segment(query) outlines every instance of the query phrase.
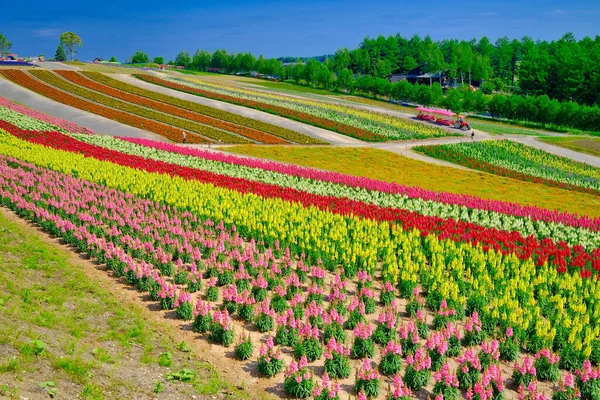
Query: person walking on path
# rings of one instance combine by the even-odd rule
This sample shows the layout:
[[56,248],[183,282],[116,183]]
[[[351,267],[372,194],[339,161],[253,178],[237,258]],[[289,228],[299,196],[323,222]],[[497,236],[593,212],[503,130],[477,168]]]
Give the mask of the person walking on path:
[[186,140],[187,136],[185,131],[183,131],[182,134],[182,143],[185,144],[186,142]]
[[475,134],[473,130],[471,132],[471,140],[473,141],[474,140],[474,136]]

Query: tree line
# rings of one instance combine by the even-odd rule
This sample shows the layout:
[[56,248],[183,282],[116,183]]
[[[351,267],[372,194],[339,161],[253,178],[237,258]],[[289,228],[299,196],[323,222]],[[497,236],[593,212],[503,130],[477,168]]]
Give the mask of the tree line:
[[[573,101],[586,105],[600,104],[600,76],[597,72],[597,67],[600,63],[600,35],[594,38],[586,37],[577,41],[572,33],[567,33],[558,40],[550,41],[536,41],[526,36],[520,40],[503,37],[493,43],[486,37],[469,41],[450,39],[435,42],[428,36],[422,38],[417,35],[407,38],[400,35],[364,39],[356,49],[339,49],[330,57],[322,56],[295,60],[304,65],[308,72],[299,71],[303,67],[283,68],[281,60],[290,61],[289,57],[277,59],[256,57],[249,53],[228,53],[224,50],[218,50],[212,53],[200,50],[192,55],[185,51],[180,52],[175,60],[175,64],[198,70],[217,68],[229,73],[255,71],[329,88],[342,71],[347,70],[354,76],[368,75],[375,78],[387,78],[393,73],[405,73],[419,67],[425,72],[435,73],[441,70],[451,80],[461,83],[485,84],[494,89],[526,95],[544,95],[560,101]],[[325,76],[330,72],[334,77]],[[303,75],[309,75],[307,80]]]
[[[527,36],[520,40],[503,37],[493,43],[486,37],[469,41],[450,39],[434,42],[429,36],[405,38],[400,35],[364,39],[356,49],[338,49],[332,57],[319,57],[305,58],[285,67],[281,60],[289,61],[290,58],[266,58],[248,53],[229,53],[224,50],[208,51],[198,50],[191,56],[186,50],[179,53],[172,63],[202,72],[214,67],[225,73],[256,72],[299,83],[330,90],[357,92],[375,97],[387,97],[430,105],[442,106],[455,111],[489,112],[493,116],[600,131],[600,123],[597,116],[600,103],[600,77],[595,66],[600,65],[600,35],[592,39],[587,37],[577,41],[571,32],[554,41],[535,41]],[[465,85],[475,83],[480,85],[481,91],[470,92],[450,89],[445,93],[439,84],[414,86],[407,82],[391,83],[388,78],[393,73],[406,73],[420,66],[423,72],[443,72],[449,79]],[[532,105],[539,105],[535,111]]]

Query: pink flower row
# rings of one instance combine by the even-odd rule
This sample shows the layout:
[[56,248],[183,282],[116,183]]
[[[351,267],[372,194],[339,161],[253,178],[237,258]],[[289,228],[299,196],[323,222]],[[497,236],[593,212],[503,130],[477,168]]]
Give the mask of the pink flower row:
[[54,125],[67,131],[67,132],[74,133],[95,134],[93,131],[85,127],[80,126],[72,122],[60,118],[54,117],[48,115],[29,108],[15,103],[5,98],[0,96],[0,106],[10,109],[14,111],[38,120]]

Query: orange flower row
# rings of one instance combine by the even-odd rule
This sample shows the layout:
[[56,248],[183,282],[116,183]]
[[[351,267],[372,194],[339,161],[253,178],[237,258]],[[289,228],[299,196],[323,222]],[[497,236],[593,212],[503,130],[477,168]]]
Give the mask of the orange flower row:
[[51,71],[45,70],[31,70],[28,72],[41,80],[57,88],[91,101],[132,114],[176,127],[182,128],[178,130],[181,137],[181,130],[199,134],[208,138],[214,141],[220,141],[224,143],[250,143],[250,140],[240,136],[208,126],[136,105],[90,90],[67,81]]
[[153,75],[145,74],[133,74],[137,78],[152,83],[187,93],[230,103],[259,110],[329,130],[362,140],[370,142],[384,142],[390,140],[384,136],[345,124],[319,117],[299,111],[258,101],[240,98],[219,93],[208,91],[179,84],[159,78]]
[[207,125],[243,136],[247,137],[258,142],[269,144],[286,144],[288,142],[274,136],[266,134],[257,130],[240,126],[186,110],[173,106],[125,92],[93,81],[74,71],[59,70],[54,72],[56,72],[71,82],[95,91],[135,104],[161,112],[173,115]]
[[[19,70],[6,69],[0,71],[1,74],[12,81],[26,88],[51,99],[70,106],[131,126],[149,131],[157,134],[175,142],[181,142],[182,138],[181,131],[171,126],[163,124],[90,102],[56,89],[50,86],[36,80],[23,71]],[[207,143],[212,142],[203,137],[191,133],[188,137],[188,142],[193,143]]]
[[254,119],[245,117],[237,114],[187,100],[182,99],[139,87],[108,76],[98,72],[90,71],[80,71],[81,74],[98,82],[116,89],[167,104],[225,121],[246,127],[255,129],[281,138],[291,142],[303,144],[327,144],[327,142],[322,141],[289,129]]

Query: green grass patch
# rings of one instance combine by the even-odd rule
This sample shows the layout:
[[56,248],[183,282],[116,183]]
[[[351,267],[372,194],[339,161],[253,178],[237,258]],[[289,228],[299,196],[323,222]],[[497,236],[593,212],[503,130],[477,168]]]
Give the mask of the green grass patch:
[[536,136],[545,135],[545,132],[506,123],[483,120],[476,118],[470,117],[469,120],[473,128],[479,130],[489,133],[493,135],[523,135]]
[[252,80],[245,80],[244,82],[263,87],[280,91],[290,92],[305,93],[321,95],[332,96],[338,95],[338,93],[322,89],[285,82],[280,82],[266,81],[258,79]]
[[208,72],[192,70],[171,69],[170,69],[166,71],[172,71],[188,75],[207,76],[222,76],[222,74]]
[[[0,395],[12,398],[39,398],[41,389],[49,399],[54,391],[57,398],[79,398],[92,399],[115,398],[150,398],[154,396],[155,382],[162,381],[172,398],[191,398],[191,394],[205,394],[205,381],[215,387],[220,386],[233,393],[234,398],[247,398],[247,394],[234,388],[214,371],[211,366],[200,362],[197,353],[179,351],[181,339],[176,340],[170,327],[149,319],[143,305],[125,301],[108,290],[121,290],[110,281],[97,282],[87,275],[80,261],[69,252],[44,241],[35,228],[14,222],[5,216],[4,209],[0,208],[0,346]],[[164,381],[165,370],[157,364],[161,354],[170,354],[170,372],[190,370],[192,378],[188,380],[188,374],[183,374],[177,383],[172,385]],[[140,374],[129,374],[134,369]]]
[[539,138],[539,140],[549,144],[569,149],[575,151],[595,156],[600,158],[600,138],[598,138],[587,136],[571,136],[567,137],[549,137]]

